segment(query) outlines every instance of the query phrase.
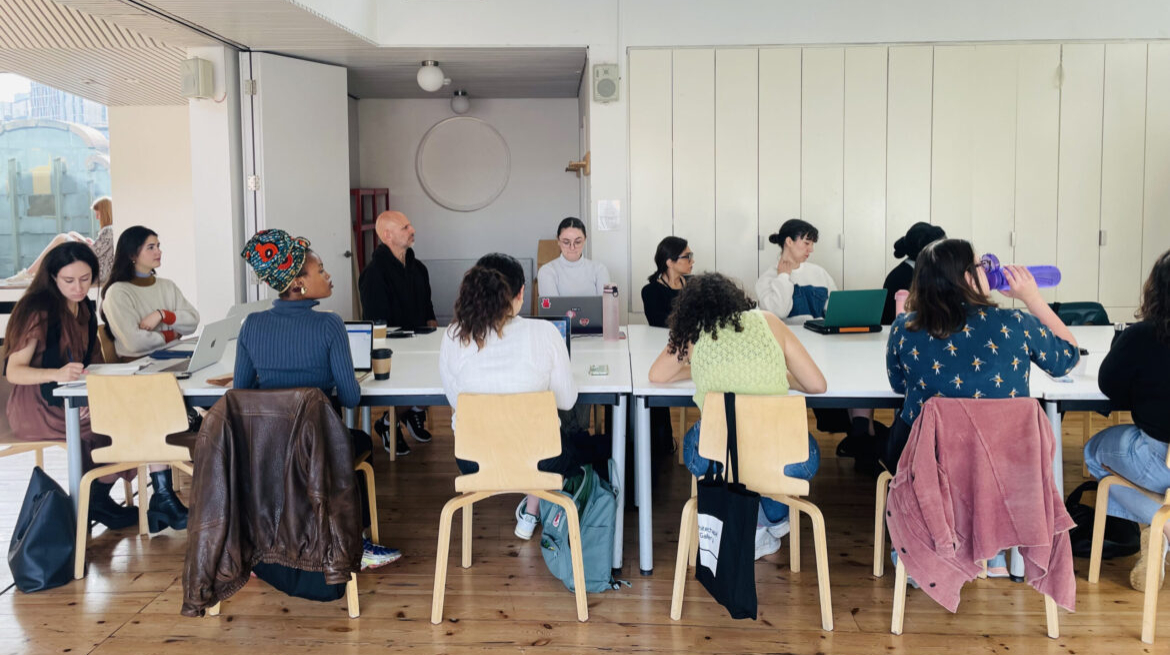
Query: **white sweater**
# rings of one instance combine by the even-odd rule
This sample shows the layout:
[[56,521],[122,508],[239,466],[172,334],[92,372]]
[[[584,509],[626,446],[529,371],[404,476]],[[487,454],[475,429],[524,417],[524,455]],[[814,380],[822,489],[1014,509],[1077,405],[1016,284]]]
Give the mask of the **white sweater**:
[[589,260],[583,256],[575,262],[569,262],[562,255],[541,267],[537,275],[539,294],[543,296],[602,296],[604,286],[611,281],[607,268],[602,264]]
[[793,294],[795,285],[822,287],[831,292],[837,289],[834,279],[824,268],[806,261],[790,273],[778,274],[775,266],[764,272],[758,279],[755,286],[756,297],[760,308],[771,312],[782,319],[797,319],[789,316],[793,307]]
[[[159,349],[167,343],[163,331],[171,330],[181,335],[192,334],[197,327],[200,319],[198,311],[191,305],[172,281],[155,276],[153,284],[144,287],[129,281],[116,283],[110,286],[102,303],[102,308],[109,327],[115,338],[115,348],[118,355],[124,357],[139,357]],[[161,309],[175,314],[175,322],[170,325],[160,321],[154,330],[143,330],[138,327],[141,320],[149,314]]]
[[500,336],[493,332],[489,333],[481,350],[474,342],[464,345],[453,336],[454,326],[448,328],[440,345],[439,366],[443,389],[452,410],[452,426],[454,426],[459,393],[506,394],[552,390],[559,409],[568,410],[576,404],[577,392],[564,339],[552,323],[517,316],[505,325]]

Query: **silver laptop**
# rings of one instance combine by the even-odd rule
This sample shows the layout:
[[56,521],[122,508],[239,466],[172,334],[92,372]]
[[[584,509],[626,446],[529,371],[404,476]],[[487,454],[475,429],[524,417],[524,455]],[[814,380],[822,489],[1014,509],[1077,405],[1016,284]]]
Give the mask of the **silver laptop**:
[[222,320],[206,324],[200,334],[196,345],[190,358],[173,360],[161,368],[156,369],[152,366],[153,372],[184,372],[191,373],[215,364],[221,359],[226,349],[227,343],[238,335],[241,321],[238,317],[230,317]]
[[600,334],[603,328],[602,315],[602,296],[540,296],[538,300],[538,309],[537,316],[542,317],[569,317],[571,324],[571,334]]
[[231,317],[238,316],[241,320],[248,315],[260,311],[265,311],[272,308],[273,300],[269,298],[251,302],[233,305],[228,311],[226,316]]
[[373,323],[368,321],[346,321],[345,326],[349,341],[350,350],[355,373],[359,378],[369,373],[372,367]]

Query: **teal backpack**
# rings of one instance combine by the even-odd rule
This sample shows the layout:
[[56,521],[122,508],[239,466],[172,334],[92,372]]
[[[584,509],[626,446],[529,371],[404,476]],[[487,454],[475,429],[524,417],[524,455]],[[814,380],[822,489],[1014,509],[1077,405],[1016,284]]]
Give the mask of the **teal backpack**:
[[[615,526],[617,490],[615,486],[603,481],[591,465],[582,466],[583,474],[566,479],[561,493],[572,498],[577,508],[580,523],[586,591],[595,593],[618,588],[623,584],[612,577],[613,546]],[[565,584],[570,591],[574,591],[569,540],[568,522],[563,509],[555,504],[541,499],[539,508],[542,527],[541,550],[543,558],[551,573]],[[614,463],[609,460],[610,480],[617,480]]]

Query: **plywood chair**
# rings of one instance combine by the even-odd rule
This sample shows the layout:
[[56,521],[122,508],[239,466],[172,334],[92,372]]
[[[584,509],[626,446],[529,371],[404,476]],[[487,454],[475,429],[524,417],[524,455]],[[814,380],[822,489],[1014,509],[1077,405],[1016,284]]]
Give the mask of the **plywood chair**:
[[561,475],[537,470],[537,462],[554,457],[561,453],[559,423],[553,392],[542,392],[506,395],[459,394],[455,434],[455,453],[458,458],[478,462],[479,472],[456,477],[455,488],[460,495],[448,501],[441,510],[431,620],[434,625],[442,622],[452,518],[456,510],[463,510],[462,549],[462,568],[470,568],[472,561],[472,507],[475,502],[504,493],[519,493],[533,495],[562,507],[568,519],[571,561],[579,622],[588,619],[579,519],[574,501],[559,493],[564,483]]
[[139,491],[140,533],[144,529],[147,499],[145,479],[148,464],[166,464],[192,475],[190,452],[186,447],[167,443],[166,436],[187,431],[188,424],[186,408],[177,382],[171,373],[153,375],[113,376],[91,375],[87,377],[91,427],[95,433],[108,435],[112,445],[92,450],[94,464],[104,464],[85,473],[81,481],[77,521],[74,578],[81,579],[84,575],[85,554],[89,523],[88,518],[89,497],[93,481],[102,476],[137,468],[140,482]]
[[[800,535],[799,524],[801,512],[808,514],[813,527],[822,622],[823,630],[833,631],[833,623],[824,517],[817,506],[801,498],[809,493],[809,482],[784,475],[785,465],[807,461],[809,456],[807,413],[804,396],[757,396],[739,395],[735,398],[740,482],[753,491],[787,505],[790,510],[790,567],[795,572],[800,571]],[[670,617],[676,621],[681,618],[689,551],[697,536],[697,499],[693,481],[692,496],[683,507]],[[708,410],[703,416],[699,441],[699,455],[710,460],[725,463],[727,446],[727,424],[725,412]],[[707,408],[723,408],[723,393],[707,393],[704,403]]]
[[370,522],[370,539],[375,543],[380,543],[375,487],[374,471],[370,462],[372,451],[357,454],[354,469],[364,475]]
[[[1109,492],[1113,486],[1124,486],[1139,492],[1161,505],[1152,518],[1150,524],[1146,578],[1142,622],[1141,641],[1153,645],[1155,633],[1157,602],[1161,584],[1159,577],[1163,568],[1161,555],[1163,546],[1164,525],[1170,518],[1170,489],[1160,496],[1136,485],[1111,471],[1098,484],[1088,581],[1095,585],[1099,580]],[[1170,452],[1166,460],[1166,466],[1170,468]]]
[[100,350],[104,363],[117,363],[122,360],[116,351],[113,337],[107,324],[103,324],[98,327],[97,332]]
[[[358,593],[356,573],[351,573],[350,579],[346,584],[346,590],[347,612],[350,619],[360,618],[360,607]],[[215,604],[207,609],[207,616],[218,616],[221,612],[222,601]]]

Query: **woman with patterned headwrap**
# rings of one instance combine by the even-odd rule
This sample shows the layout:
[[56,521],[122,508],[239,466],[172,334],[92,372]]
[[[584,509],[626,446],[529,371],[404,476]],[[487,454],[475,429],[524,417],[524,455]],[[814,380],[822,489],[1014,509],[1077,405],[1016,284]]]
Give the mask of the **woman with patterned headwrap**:
[[[332,295],[332,283],[321,259],[309,247],[309,241],[301,237],[292,237],[280,229],[260,231],[249,240],[241,254],[260,280],[281,294],[271,309],[249,315],[242,326],[237,344],[233,386],[238,389],[278,389],[317,387],[329,395],[335,390],[338,401],[345,407],[356,407],[360,399],[360,386],[354,375],[352,356],[343,320],[335,313],[314,311],[320,300]],[[401,558],[399,551],[374,544],[366,539],[361,568],[377,568]],[[355,454],[372,449],[370,435],[352,429]]]

